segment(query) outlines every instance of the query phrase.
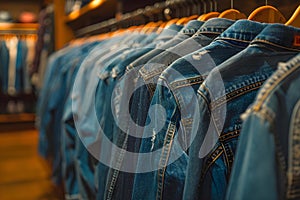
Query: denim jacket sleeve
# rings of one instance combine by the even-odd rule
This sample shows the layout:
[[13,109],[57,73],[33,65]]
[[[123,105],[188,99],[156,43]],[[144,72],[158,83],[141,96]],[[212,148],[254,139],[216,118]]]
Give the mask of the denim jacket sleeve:
[[300,194],[298,181],[299,179],[299,143],[300,95],[294,91],[299,90],[300,59],[299,55],[292,59],[286,64],[281,63],[275,73],[271,76],[257,95],[256,100],[243,116],[245,120],[238,145],[236,157],[231,178],[229,184],[226,199],[299,199]]
[[246,119],[243,125],[243,130],[240,136],[239,142],[238,144],[235,163],[227,193],[226,199],[234,200],[241,199],[247,200],[258,199],[277,199],[276,167],[275,150],[275,143],[272,134],[269,134],[271,126],[270,122],[257,113],[254,113]]

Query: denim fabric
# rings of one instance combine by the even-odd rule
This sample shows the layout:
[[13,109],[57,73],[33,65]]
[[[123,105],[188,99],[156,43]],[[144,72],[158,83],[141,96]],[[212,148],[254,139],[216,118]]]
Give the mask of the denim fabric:
[[[96,193],[94,178],[94,164],[93,158],[86,149],[84,145],[78,135],[77,130],[81,126],[75,126],[74,118],[75,116],[75,122],[84,105],[82,100],[88,87],[89,80],[95,64],[100,58],[105,59],[106,54],[108,58],[111,54],[108,52],[115,50],[112,46],[116,43],[120,42],[124,37],[114,38],[109,41],[103,41],[92,50],[87,57],[83,62],[76,77],[76,81],[74,84],[73,88],[75,87],[70,95],[72,110],[73,114],[66,122],[66,126],[72,131],[76,132],[74,141],[71,142],[74,143],[75,158],[74,159],[78,179],[78,183],[80,198],[85,199],[95,199]],[[91,127],[92,122],[91,121],[87,127]],[[86,130],[89,131],[89,129]]]
[[287,63],[280,63],[276,72],[268,79],[259,92],[253,105],[247,111],[244,116],[245,120],[238,144],[236,156],[226,198],[227,199],[300,199],[299,184],[299,145],[300,93],[294,91],[299,91],[300,87],[300,54],[299,54]]
[[[155,90],[157,80],[159,76],[167,67],[169,63],[164,63],[164,60],[169,61],[167,60],[174,61],[178,58],[178,55],[174,57],[174,53],[167,53],[168,57],[161,59],[163,63],[160,65],[146,65],[139,70],[139,81],[143,82],[146,84],[139,88],[138,92],[134,93],[132,105],[144,105],[136,107],[132,106],[131,115],[136,124],[143,127],[145,125],[148,109],[150,105],[151,99]],[[186,41],[187,43],[191,42],[195,42],[200,44],[199,48],[208,44],[217,36],[231,25],[234,21],[223,19],[212,19],[203,24],[199,30],[198,33],[204,30],[203,35],[198,34],[198,35]],[[145,180],[152,180],[153,176],[152,172],[137,174],[135,178],[135,182],[133,195],[133,199],[139,199],[142,193],[150,193],[156,189],[152,188],[141,188],[140,181]],[[184,45],[180,44],[170,49],[170,52],[178,52],[178,49],[184,47]],[[206,27],[211,27],[214,26],[216,31],[213,30],[208,34]],[[138,152],[141,140],[139,140],[134,144]],[[190,52],[187,49],[184,53],[186,54],[197,50],[192,48]],[[133,129],[128,131],[132,132],[137,131]],[[148,199],[153,197],[147,196]],[[138,191],[141,189],[143,191]],[[155,60],[156,58],[152,59]]]
[[[124,173],[119,171],[115,169],[111,169],[108,176],[107,185],[108,190],[106,195],[106,199],[131,198],[134,174],[130,173]],[[136,61],[130,67],[136,66],[137,69],[139,66],[156,55],[160,56],[159,52],[164,52],[164,49],[171,47],[179,43],[195,33],[203,23],[198,21],[190,21],[184,29],[184,31],[180,31],[175,37],[175,38],[164,44],[160,46],[159,43],[157,49],[151,51],[147,54]],[[115,127],[114,135],[116,135],[114,142],[122,149],[124,144],[124,138],[122,133],[120,136],[120,129],[117,127]],[[119,162],[120,158],[122,160],[119,153],[117,153],[112,162],[114,163]],[[173,55],[173,52],[169,52],[168,56],[170,60],[171,59],[176,60],[177,57]],[[196,50],[202,46],[197,43],[192,47]],[[181,46],[181,48],[177,48],[177,50],[185,50],[185,46]],[[159,57],[164,59],[164,56]],[[125,84],[124,85],[125,87],[129,87]],[[122,96],[122,93],[118,97]],[[131,146],[134,146],[133,142]],[[190,43],[185,43],[188,44]],[[121,70],[116,70],[119,71]]]
[[[63,108],[66,97],[65,90],[66,92],[66,78],[65,80],[66,73],[69,67],[76,65],[80,57],[81,53],[81,48],[90,45],[88,44],[83,45],[83,46],[65,50],[58,53],[59,54],[56,59],[50,66],[48,77],[45,78],[46,83],[44,87],[45,88],[41,93],[40,101],[39,110],[38,116],[40,117],[40,139],[39,147],[41,147],[42,153],[46,153],[48,159],[50,159],[52,163],[52,174],[53,182],[57,184],[61,184],[61,153],[60,149],[61,125],[61,121],[63,113]],[[47,150],[44,146],[46,142]]]
[[[98,60],[93,67],[84,67],[86,71],[79,71],[78,76],[83,76],[89,79],[87,87],[82,88],[83,90],[78,89],[79,85],[84,85],[86,79],[84,78],[76,82],[76,87],[79,93],[73,95],[74,102],[73,102],[75,109],[80,107],[80,111],[74,111],[76,116],[79,118],[79,127],[83,133],[92,135],[98,132],[97,125],[98,119],[92,116],[91,107],[93,99],[94,90],[98,83],[99,79],[100,78],[88,76],[94,74],[100,74],[100,77],[104,77],[109,74],[109,70],[117,64],[128,55],[130,55],[130,48],[137,48],[141,45],[146,44],[152,41],[156,36],[156,34],[150,34],[149,36],[143,35],[138,36],[134,35],[120,41],[125,44],[121,46],[119,41],[118,48],[111,49],[111,51],[104,53],[98,49],[98,55],[96,51],[92,60]],[[96,177],[95,181],[91,178],[95,172],[94,167],[89,164],[93,163],[95,162],[83,162],[89,160],[93,160],[88,153],[84,146],[81,142],[79,138],[77,138],[78,149],[77,150],[78,169],[80,178],[81,191],[80,193],[82,198],[85,199],[95,198],[95,186],[102,189],[97,192],[98,196],[104,189],[103,185],[98,187],[98,182],[102,182]],[[98,141],[97,142],[97,138],[93,137],[85,138],[85,145],[97,145]],[[103,109],[102,103],[100,103],[96,109],[100,111],[102,107]],[[125,40],[129,40],[130,37],[134,42],[129,43]],[[105,180],[105,176],[99,178],[102,180]],[[82,100],[80,96],[84,97]],[[141,42],[139,44],[135,42]],[[129,46],[130,43],[133,46]],[[98,99],[103,99],[101,98],[95,98]],[[92,144],[95,142],[96,144]]]
[[18,41],[17,50],[16,62],[15,81],[15,89],[14,87],[15,93],[19,94],[23,92],[24,92],[24,77],[23,75],[26,70],[26,65],[27,53],[28,49],[25,42],[21,40]]
[[[8,82],[8,78],[7,73],[8,75],[9,57],[9,53],[4,41],[1,41],[0,39],[0,60],[1,58],[0,67],[0,95],[7,93]],[[1,98],[0,101],[0,113],[5,113],[7,106],[7,104],[5,100]]]
[[[115,126],[110,104],[112,92],[117,80],[123,75],[127,66],[132,62],[148,52],[154,49],[159,43],[163,42],[169,38],[165,36],[159,40],[155,39],[153,42],[148,45],[126,52],[114,59],[114,61],[109,64],[105,68],[105,70],[99,73],[100,81],[97,87],[96,94],[96,104],[98,121],[102,122],[100,123],[101,127],[104,132],[105,136],[112,142],[115,140],[114,137],[113,127]],[[98,183],[98,188],[106,188],[106,175],[108,172],[109,168],[101,163],[98,164],[97,172],[99,176]],[[99,157],[111,157],[105,147],[105,140],[97,142],[103,143],[98,145],[104,150],[99,150],[99,152],[103,152]],[[104,194],[109,188],[97,192],[97,198],[100,199],[104,198],[104,196],[109,196],[109,194]],[[125,189],[124,192],[129,190]],[[111,179],[110,175],[108,179]],[[124,198],[124,195],[121,196]],[[111,77],[110,79],[109,74]]]
[[192,20],[190,21],[181,29],[179,33],[182,34],[190,36],[193,36],[200,28],[204,23],[203,21],[196,20]]
[[77,61],[76,65],[70,66],[67,71],[65,76],[65,80],[66,86],[65,94],[67,98],[64,100],[64,104],[61,129],[61,143],[62,165],[62,173],[64,181],[65,195],[65,199],[78,199],[79,193],[78,183],[75,162],[75,136],[76,132],[73,128],[74,126],[72,121],[73,117],[72,108],[72,102],[70,96],[74,81],[75,78],[81,64],[86,57],[89,53],[99,42],[94,42],[85,47],[81,48],[81,54],[77,57]]
[[172,38],[177,35],[177,34],[183,27],[184,26],[180,25],[173,24],[168,27],[164,29],[163,30],[155,40],[156,41],[161,41],[170,40],[170,38]]
[[8,83],[8,75],[9,57],[9,53],[5,43],[5,41],[0,41],[0,54],[1,58],[0,67],[0,85],[1,83],[0,92],[3,93],[7,93]]
[[[167,53],[167,57],[161,58],[153,58],[153,60],[148,61],[148,63],[140,68],[138,72],[139,76],[137,82],[142,82],[146,83],[133,95],[132,105],[142,105],[144,106],[132,107],[131,113],[132,117],[136,124],[140,126],[144,126],[146,120],[147,114],[148,109],[156,86],[155,84],[157,81],[160,74],[166,69],[167,65],[174,61],[178,58],[178,54],[174,56],[174,53],[171,52],[177,52],[179,47],[182,51],[183,46],[179,45],[179,46],[174,47],[174,51],[173,49],[168,50],[172,53]],[[210,38],[216,38],[217,34],[222,32],[231,25],[233,21],[225,19],[219,19],[215,18],[217,19],[212,19],[203,24],[198,32],[199,34],[203,29],[203,33],[206,34],[208,28],[205,27],[211,27],[215,26],[215,31],[211,30]],[[199,40],[205,44],[200,43],[200,46],[203,46],[208,44],[207,40]],[[161,49],[166,49],[171,46],[166,47],[162,46]],[[184,49],[186,50],[182,53],[188,53],[188,49]],[[191,53],[192,52],[197,49],[191,49]],[[157,64],[157,62],[163,62],[162,64]],[[164,60],[168,61],[164,63]],[[196,43],[199,41],[195,41]],[[132,132],[133,130],[129,130]]]
[[51,141],[52,140],[47,137],[51,137],[51,133],[49,136],[49,132],[47,129],[47,124],[52,123],[51,120],[51,113],[47,111],[47,106],[49,102],[48,100],[50,95],[50,85],[52,81],[59,72],[63,56],[67,54],[71,49],[72,48],[66,48],[57,52],[49,57],[49,59],[46,70],[43,89],[40,92],[37,104],[37,110],[36,125],[39,131],[39,137],[38,148],[39,154],[45,158],[49,158],[53,156],[53,150],[54,152],[53,146],[50,145]]
[[[187,151],[189,144],[188,140],[191,133],[192,124],[196,101],[196,91],[205,78],[212,69],[226,60],[244,49],[265,26],[258,23],[242,20],[232,25],[213,42],[208,46],[181,58],[176,61],[161,74],[152,101],[151,106],[158,104],[165,108],[166,114],[166,120],[161,130],[157,130],[163,119],[158,110],[154,110],[155,115],[154,119],[147,118],[146,124],[150,124],[150,120],[154,121],[153,126],[147,126],[144,131],[144,135],[148,136],[149,138],[143,140],[141,147],[141,152],[151,152],[163,148],[159,153],[153,156],[152,160],[139,160],[139,167],[143,167],[151,165],[158,170],[151,172],[152,176],[149,176],[145,181],[145,177],[137,175],[135,183],[137,185],[136,196],[143,194],[148,199],[182,199],[186,169],[188,161],[188,156]],[[142,181],[150,182],[153,189],[150,191],[141,189]],[[154,134],[150,137],[149,133]]]
[[[123,36],[111,38],[110,40],[103,41],[92,50],[82,64],[77,75],[73,91],[71,95],[72,102],[73,114],[66,124],[73,131],[77,132],[76,128],[79,128],[81,132],[90,133],[97,133],[97,119],[90,117],[85,118],[90,112],[91,101],[93,101],[92,94],[95,86],[99,78],[91,76],[104,67],[104,63],[108,62],[109,60],[130,48],[130,46],[136,46],[138,42],[146,37],[146,35],[140,37],[124,35]],[[83,144],[77,133],[75,136],[75,141],[73,141],[75,148],[75,153],[76,157],[75,162],[78,179],[80,198],[85,199],[96,199],[96,190],[94,177],[96,161],[94,159],[87,150],[85,146],[89,144]],[[75,122],[74,121],[73,116],[75,116]],[[75,127],[76,122],[77,126]]]
[[[117,78],[118,74],[123,72],[126,66],[139,57],[145,53],[151,50],[155,47],[154,42],[144,48],[140,48],[134,49],[124,52],[112,60],[107,63],[104,68],[100,71],[98,75],[100,79],[98,85],[97,85],[95,102],[98,121],[100,122],[101,129],[102,129],[106,137],[111,141],[113,141],[113,135],[112,128],[114,120],[112,115],[110,103],[111,103],[111,96],[115,83],[115,78]],[[99,163],[97,168],[97,172],[99,175],[98,180],[98,184],[97,198],[102,200],[105,191],[106,181],[106,175],[108,171],[108,167],[102,164],[104,163]],[[100,158],[105,157],[112,157],[109,154],[110,150],[105,146],[106,142],[101,140],[101,135],[100,138],[97,142],[100,148],[98,152],[100,153]],[[94,146],[97,144],[93,144]]]
[[[61,161],[60,141],[61,133],[61,122],[63,111],[63,102],[65,97],[64,92],[66,88],[64,76],[69,66],[75,65],[77,61],[69,62],[74,55],[79,56],[74,52],[80,50],[77,48],[70,51],[68,55],[65,55],[62,59],[61,65],[54,66],[57,68],[61,68],[57,71],[58,73],[53,76],[53,78],[51,81],[51,85],[49,85],[49,93],[46,101],[48,101],[46,104],[45,113],[41,116],[42,124],[41,130],[46,131],[46,136],[49,143],[50,158],[52,161],[52,168],[53,172],[52,177],[54,184],[60,184],[62,180]],[[45,116],[49,116],[49,119],[45,118]],[[61,71],[65,69],[64,73]],[[50,95],[55,94],[57,95]]]
[[198,108],[195,112],[193,127],[192,133],[196,134],[189,150],[190,159],[188,165],[184,193],[184,199],[224,199],[237,145],[238,138],[242,125],[242,121],[240,116],[254,100],[258,90],[264,82],[276,69],[278,62],[282,61],[286,61],[296,55],[300,51],[300,47],[294,45],[294,35],[299,35],[300,29],[294,28],[279,24],[273,24],[267,26],[251,43],[246,49],[231,58],[212,70],[198,91]]

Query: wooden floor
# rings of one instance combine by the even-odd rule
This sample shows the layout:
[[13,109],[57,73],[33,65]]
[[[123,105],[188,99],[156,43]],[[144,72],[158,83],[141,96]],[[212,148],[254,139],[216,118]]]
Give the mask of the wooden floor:
[[40,158],[37,152],[37,148],[38,134],[32,125],[13,124],[9,125],[0,125],[0,200],[56,200],[61,199],[61,195],[58,195],[57,189],[52,184],[49,177],[50,171],[48,166],[44,160]]

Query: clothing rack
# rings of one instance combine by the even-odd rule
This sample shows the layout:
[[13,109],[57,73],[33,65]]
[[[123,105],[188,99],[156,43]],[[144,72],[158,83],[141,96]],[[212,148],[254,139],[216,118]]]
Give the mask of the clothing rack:
[[[9,40],[14,38],[18,38],[20,40],[25,40],[29,39],[35,41],[37,40],[37,33],[39,25],[36,23],[28,23],[24,24],[18,23],[0,23],[0,40]],[[35,101],[36,101],[36,97],[34,93],[30,93],[23,93],[12,95],[5,93],[0,93],[0,99],[1,99],[0,103],[1,111],[3,108],[3,110],[7,108],[9,102],[17,102],[22,100],[23,103],[30,102],[30,104]],[[5,123],[28,122],[33,122],[35,119],[35,114],[30,112],[24,112],[26,113],[19,112],[21,113],[0,113],[0,123]]]
[[173,18],[178,18],[190,16],[194,14],[198,14],[204,13],[208,11],[217,11],[217,0],[204,0],[200,1],[186,0],[168,0],[168,1],[157,3],[152,6],[148,6],[129,13],[123,14],[120,20],[114,18],[92,25],[83,28],[75,31],[75,37],[80,37],[87,36],[104,33],[116,30],[122,28],[127,28],[134,25],[141,25],[145,24],[149,22],[158,21],[165,21],[169,20]]
[[38,26],[39,28],[38,24],[34,23],[23,24],[19,23],[0,23],[0,33],[1,35],[6,34],[14,34],[18,35],[31,34],[36,34],[37,32]]

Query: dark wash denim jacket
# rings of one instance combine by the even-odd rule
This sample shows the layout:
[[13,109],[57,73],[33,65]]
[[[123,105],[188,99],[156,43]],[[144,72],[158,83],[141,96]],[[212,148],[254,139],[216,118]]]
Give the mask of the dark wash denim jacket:
[[70,62],[71,58],[77,57],[81,54],[80,47],[74,48],[69,48],[62,50],[58,52],[50,58],[49,64],[45,78],[44,85],[39,97],[38,105],[37,118],[37,123],[39,131],[39,153],[46,158],[52,160],[52,179],[55,184],[61,184],[62,179],[61,175],[61,155],[59,149],[60,145],[61,127],[61,121],[63,105],[61,102],[65,99],[64,92],[66,88],[64,82],[65,81],[64,77],[68,68],[68,67],[76,65],[77,59],[72,59],[72,62]]
[[8,77],[9,59],[9,52],[4,40],[3,42],[1,39],[0,44],[0,54],[1,58],[0,67],[0,91],[3,93],[7,93],[8,85]]
[[260,91],[253,105],[247,111],[243,117],[246,117],[238,144],[236,156],[226,198],[231,200],[244,199],[300,199],[299,180],[300,180],[299,171],[300,151],[299,147],[300,141],[300,64],[300,54],[299,54],[287,63],[280,63],[278,69],[266,82]]
[[[97,119],[100,123],[105,135],[112,141],[114,140],[114,135],[113,130],[114,122],[110,106],[112,93],[117,80],[124,74],[127,65],[141,56],[155,48],[160,42],[165,42],[172,38],[172,35],[166,35],[166,32],[162,32],[164,37],[156,38],[151,35],[149,40],[147,36],[146,40],[149,44],[143,40],[136,48],[128,49],[128,51],[121,53],[115,57],[111,59],[99,73],[99,79],[97,84],[96,93],[96,100],[95,104],[97,112]],[[96,169],[96,184],[98,188],[97,195],[97,199],[103,199],[106,192],[107,191],[106,186],[107,186],[106,179],[109,168],[102,163],[98,163]],[[96,142],[99,146],[102,150],[99,151],[102,156],[107,157],[110,151],[111,150],[103,149],[100,146],[106,146],[100,144],[105,141],[100,141],[101,139]],[[152,42],[151,38],[156,40],[153,41]],[[112,157],[113,155],[109,156]]]
[[220,65],[211,72],[205,81],[200,87],[198,91],[198,98],[199,108],[196,112],[194,119],[200,119],[193,124],[193,134],[197,134],[189,150],[190,160],[188,166],[184,192],[184,199],[224,199],[233,162],[239,134],[241,129],[242,123],[240,116],[254,100],[258,90],[267,79],[276,69],[278,62],[286,61],[295,56],[300,49],[300,46],[294,46],[294,35],[300,35],[300,29],[295,28],[279,24],[273,24],[267,26],[251,43],[246,49]]
[[[175,25],[171,25],[168,29],[164,29],[162,33],[151,43],[147,46],[146,47],[142,47],[140,50],[138,49],[129,54],[124,60],[113,68],[110,73],[112,77],[108,79],[109,81],[109,88],[106,88],[110,95],[112,93],[111,89],[109,89],[114,86],[116,83],[115,81],[119,79],[124,74],[126,65],[130,65],[129,64],[128,62],[132,62],[131,60],[136,58],[138,62],[134,61],[136,63],[140,62],[149,57],[150,58],[160,52],[161,51],[155,51],[157,46],[159,46],[162,44],[169,42],[174,36],[174,34],[177,34],[182,28],[182,26]],[[116,172],[111,169],[107,179],[107,183],[103,183],[106,188],[105,190],[105,194],[104,194],[107,199],[111,198],[112,193],[111,190],[111,185],[115,185],[114,179],[115,173]],[[120,193],[125,193],[120,195],[124,199],[127,193],[131,194],[126,188],[126,190],[122,190],[118,192],[115,192],[114,196],[115,195],[119,196],[119,192]],[[117,141],[116,137],[112,137],[116,135],[115,131],[111,134],[112,138],[111,139],[116,143],[118,143],[114,141]],[[105,167],[100,165],[102,164],[99,164],[98,168],[103,168]],[[103,198],[103,194],[99,195],[99,199]],[[109,116],[111,112],[112,111],[106,111]],[[114,130],[117,128],[115,123],[114,125],[113,123],[114,129]],[[107,101],[110,102],[110,100],[108,97]],[[142,56],[141,53],[146,55]],[[109,123],[113,122],[112,119]],[[101,176],[100,172],[98,176]],[[137,58],[141,56],[143,57],[139,58]],[[195,25],[194,23],[193,28]],[[148,53],[146,52],[151,51]],[[105,115],[102,116],[105,117]]]
[[[128,199],[126,198],[131,198],[132,192],[133,178],[133,174],[127,173],[119,172],[119,170],[110,169],[106,186],[107,187],[105,197],[107,199],[123,198]],[[166,40],[166,36],[162,37],[157,37],[162,38],[160,42],[163,41],[167,41],[163,44],[161,49],[174,45],[188,37],[191,33],[195,33],[198,29],[203,23],[199,21],[193,21],[188,23],[184,30],[179,33],[175,38],[169,41]],[[122,67],[123,64],[114,68],[113,71],[117,72],[117,79],[123,76],[125,68]],[[148,57],[154,56],[162,50],[159,49],[155,49],[141,58],[147,60]],[[113,135],[115,135],[114,142],[118,144],[118,146],[123,144],[120,142],[118,142],[118,134],[115,132],[119,132],[118,128],[115,123],[115,130]],[[118,160],[119,154],[115,154],[115,160]],[[158,47],[159,45],[158,40],[156,39],[153,44],[157,43]],[[171,35],[167,37],[172,38],[171,36],[174,32],[178,32],[173,30]],[[118,96],[122,96],[121,92]],[[139,50],[144,52],[144,49]],[[118,178],[117,181],[119,182],[116,182],[116,177]],[[127,61],[123,62],[127,64]],[[114,82],[113,77],[112,84]]]
[[63,107],[63,113],[61,121],[61,134],[60,138],[61,142],[60,147],[62,158],[62,165],[61,169],[63,178],[63,182],[65,191],[65,199],[78,199],[79,195],[78,181],[77,177],[77,172],[75,164],[75,137],[76,131],[73,131],[72,126],[73,124],[68,121],[73,117],[72,108],[72,103],[69,95],[72,91],[73,84],[77,73],[80,67],[82,62],[86,57],[89,53],[89,51],[95,47],[99,43],[97,42],[94,43],[85,48],[82,48],[82,53],[75,59],[78,59],[76,65],[72,66],[68,69],[66,74],[64,78],[65,78],[66,87],[65,94],[67,96]]
[[[97,117],[90,116],[90,110],[95,108],[90,108],[94,99],[92,94],[99,80],[99,77],[93,77],[92,74],[96,74],[104,68],[104,63],[106,63],[130,49],[139,47],[139,45],[147,44],[155,38],[157,34],[151,34],[145,38],[142,34],[131,33],[109,39],[104,41],[95,48],[88,56],[83,63],[79,70],[76,81],[76,89],[70,96],[73,107],[69,106],[69,109],[66,109],[66,113],[72,109],[73,115],[69,115],[70,118],[66,118],[65,125],[70,136],[72,135],[72,132],[76,132],[73,116],[76,118],[77,128],[79,128],[86,133],[92,135],[98,131],[96,123],[98,123]],[[79,190],[80,198],[85,199],[94,199],[96,198],[98,183],[97,175],[95,175],[95,165],[95,161],[88,151],[86,149],[85,145],[78,136],[78,134],[75,134],[75,141],[69,141],[69,143],[74,145],[76,158],[75,163],[78,179]],[[85,85],[88,81],[89,85]],[[86,120],[83,116],[86,116]],[[168,39],[170,38],[164,37]]]
[[[190,133],[196,101],[196,92],[200,85],[211,70],[215,67],[234,55],[246,48],[255,37],[266,26],[262,24],[246,20],[242,20],[235,23],[231,26],[217,38],[210,45],[177,60],[160,75],[151,105],[159,104],[165,108],[167,114],[165,123],[162,129],[157,131],[157,124],[161,123],[161,119],[158,114],[154,120],[154,127],[148,127],[143,131],[146,133],[153,133],[153,137],[143,141],[140,151],[148,152],[163,148],[160,156],[151,161],[149,160],[141,160],[139,167],[145,167],[152,163],[157,166],[159,170],[152,172],[152,176],[146,177],[137,175],[135,183],[139,189],[136,190],[137,194],[136,196],[141,195],[148,199],[154,198],[159,199],[182,199],[188,158],[187,150],[188,148],[188,140]],[[141,188],[143,181],[154,185],[152,191],[145,191]],[[146,121],[150,121],[149,117]]]
[[[173,46],[188,36],[192,33],[196,33],[194,29],[189,29],[187,28],[183,31],[176,36],[175,39],[163,45],[159,48],[150,52],[136,61],[131,64],[127,69],[129,71],[133,69],[138,71],[143,65],[156,55],[159,57],[160,55],[160,62],[167,60],[171,62],[177,59],[179,55],[174,55],[174,53],[169,52],[166,54],[163,50]],[[134,174],[121,172],[118,170],[111,170],[108,181],[107,185],[109,189],[107,195],[107,199],[128,196],[127,194],[131,195],[131,191],[130,187],[133,188],[130,185],[133,180]],[[128,145],[129,150],[127,147],[127,135],[119,131],[121,130],[116,130],[119,134],[118,141],[116,141],[119,146],[130,151],[136,152],[140,151],[138,147],[136,147],[135,142],[133,138],[130,138],[134,141],[130,141]],[[206,45],[212,40],[204,36],[200,36],[196,39],[197,41],[197,47],[201,47],[201,43],[199,38],[203,39],[202,44]],[[119,157],[114,158],[121,164],[123,162],[124,158],[121,153]],[[126,87],[126,91],[131,84],[127,82],[128,83],[122,84]],[[185,32],[189,30],[187,36],[181,36],[183,32]],[[129,80],[134,84],[133,80],[137,78],[136,76]],[[124,90],[121,89],[123,92],[122,96],[126,96]],[[212,27],[213,23],[209,22],[211,23],[207,23],[207,27],[210,24]],[[127,185],[126,189],[121,187],[123,185]],[[201,24],[198,21],[193,23]],[[182,42],[184,44],[186,40]],[[183,48],[183,45],[180,47]],[[162,53],[158,55],[158,53]],[[135,75],[139,75],[138,73]],[[167,63],[164,64],[167,65]],[[179,45],[182,43],[178,44]],[[190,43],[185,43],[188,44]],[[129,105],[124,105],[127,106]],[[122,107],[124,106],[119,106]]]

